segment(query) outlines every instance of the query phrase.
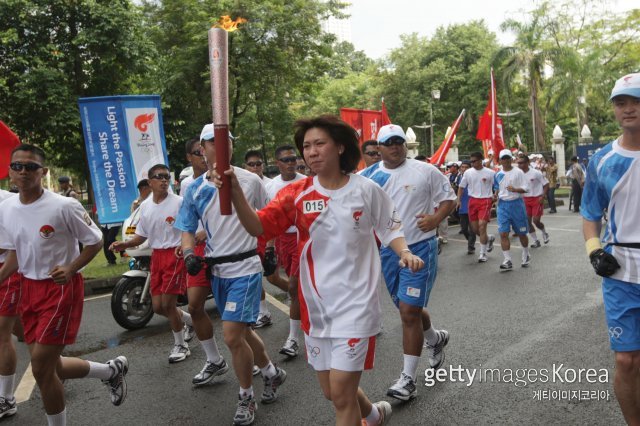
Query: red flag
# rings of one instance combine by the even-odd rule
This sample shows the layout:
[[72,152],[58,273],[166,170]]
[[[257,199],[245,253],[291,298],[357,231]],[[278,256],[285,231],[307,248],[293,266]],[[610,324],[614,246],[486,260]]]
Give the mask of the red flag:
[[[340,108],[340,114],[342,119],[357,131],[360,146],[366,141],[372,139],[377,139],[377,132],[382,125],[381,123],[382,119],[380,111],[366,110],[350,108]],[[365,164],[362,159],[357,169],[363,169]]]
[[463,117],[465,113],[465,109],[463,109],[458,117],[451,127],[451,131],[446,135],[445,139],[441,145],[430,159],[430,163],[438,167],[444,163],[446,156],[453,142],[456,133],[458,129]]
[[384,102],[384,98],[382,98],[382,111],[381,109],[382,118],[381,127],[385,125],[392,124],[392,121],[391,121],[387,111],[386,106]]
[[497,112],[498,108],[497,103],[495,82],[493,73],[493,69],[491,69],[491,85],[488,104],[480,120],[480,121],[476,138],[482,141],[488,140],[495,155],[497,156],[501,150],[505,148],[505,146],[502,135],[502,121],[498,116]]
[[0,179],[8,178],[8,173],[10,161],[11,151],[21,143],[18,137],[4,122],[0,121]]

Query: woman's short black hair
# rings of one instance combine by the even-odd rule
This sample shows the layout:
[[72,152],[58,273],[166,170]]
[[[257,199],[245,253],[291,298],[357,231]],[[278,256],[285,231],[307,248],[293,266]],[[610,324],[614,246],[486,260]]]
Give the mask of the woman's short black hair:
[[326,131],[333,141],[344,148],[343,152],[340,156],[340,167],[343,172],[350,173],[356,170],[361,158],[358,135],[355,129],[335,115],[322,115],[314,118],[302,119],[295,121],[295,133],[294,138],[296,146],[301,154],[303,154],[303,144],[305,135],[307,131],[313,128],[318,128]]

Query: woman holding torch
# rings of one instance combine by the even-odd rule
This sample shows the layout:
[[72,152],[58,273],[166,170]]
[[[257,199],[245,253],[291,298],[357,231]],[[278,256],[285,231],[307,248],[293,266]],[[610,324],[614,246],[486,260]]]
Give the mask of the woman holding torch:
[[[231,199],[241,223],[251,235],[272,239],[293,224],[297,227],[299,238],[301,324],[304,331],[308,362],[316,370],[319,383],[326,398],[334,403],[337,425],[360,425],[363,417],[368,425],[384,424],[391,413],[391,405],[385,401],[372,404],[359,386],[362,371],[373,368],[375,337],[380,328],[381,314],[377,286],[381,269],[374,231],[385,245],[389,245],[398,255],[402,264],[414,271],[423,267],[423,262],[408,249],[393,202],[376,184],[366,178],[352,174],[360,159],[357,134],[353,128],[335,116],[322,116],[296,122],[295,143],[308,165],[316,175],[287,186],[264,208],[256,212],[246,199],[232,168],[224,173],[230,178]],[[215,185],[222,186],[221,176],[216,176]]]

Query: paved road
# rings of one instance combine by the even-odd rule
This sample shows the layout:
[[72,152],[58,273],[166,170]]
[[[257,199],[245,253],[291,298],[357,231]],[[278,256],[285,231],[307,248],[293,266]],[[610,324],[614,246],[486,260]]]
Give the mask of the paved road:
[[[613,356],[609,350],[599,282],[585,258],[578,216],[563,209],[561,213],[544,217],[552,239],[549,245],[533,251],[533,263],[529,269],[516,268],[513,272],[499,274],[500,250],[496,248],[487,264],[477,264],[474,256],[466,255],[466,243],[456,227],[451,227],[449,242],[440,258],[439,275],[429,305],[436,327],[450,330],[451,339],[446,351],[446,367],[467,369],[476,374],[472,383],[459,381],[457,371],[453,371],[455,382],[448,379],[427,387],[421,373],[418,399],[406,404],[392,402],[394,409],[391,425],[454,424],[622,424],[623,420],[613,394]],[[123,353],[130,359],[129,396],[123,407],[114,407],[109,403],[107,389],[95,380],[75,380],[66,383],[69,424],[134,425],[230,425],[235,409],[238,383],[231,372],[206,388],[192,389],[191,378],[203,366],[204,354],[197,342],[192,343],[192,357],[181,364],[169,365],[166,358],[172,342],[166,321],[157,317],[142,331],[124,332],[111,318],[108,296],[87,301],[78,343],[68,348],[68,353],[101,362]],[[281,389],[279,401],[270,406],[259,405],[256,425],[333,424],[331,404],[324,400],[314,376],[302,357],[286,363],[277,352],[288,333],[287,315],[272,305],[275,325],[260,331],[272,357],[289,372],[287,382]],[[384,332],[377,341],[376,369],[363,375],[362,386],[373,400],[385,399],[386,388],[399,376],[402,361],[399,317],[385,292],[383,296]],[[37,387],[28,400],[19,404],[18,415],[2,422],[7,425],[32,425],[45,423]],[[207,303],[215,320],[217,338],[223,347],[217,313],[212,302]],[[23,374],[27,366],[26,349],[21,345],[19,375]],[[546,392],[551,396],[557,391],[563,400],[546,400]],[[591,400],[594,393],[608,395],[608,400]],[[575,396],[587,393],[590,400],[578,400]],[[520,249],[512,248],[515,260],[519,259]],[[424,359],[419,366],[422,372],[427,365]],[[255,388],[260,393],[263,385],[257,382]],[[229,352],[224,347],[223,354],[229,360]],[[271,289],[274,295],[281,296],[280,291]]]

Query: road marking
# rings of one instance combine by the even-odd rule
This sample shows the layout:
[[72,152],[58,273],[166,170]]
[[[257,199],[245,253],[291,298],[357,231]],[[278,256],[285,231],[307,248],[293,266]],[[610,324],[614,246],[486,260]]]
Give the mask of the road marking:
[[35,379],[33,375],[30,362],[15,392],[16,403],[19,404],[29,400],[36,383]]
[[272,296],[268,293],[265,293],[265,296],[268,302],[275,306],[276,308],[280,310],[288,316],[289,316],[290,312],[289,307],[278,300]]
[[86,302],[108,297],[111,297],[112,294],[111,293],[107,293],[107,294],[100,295],[86,298],[83,300]]

